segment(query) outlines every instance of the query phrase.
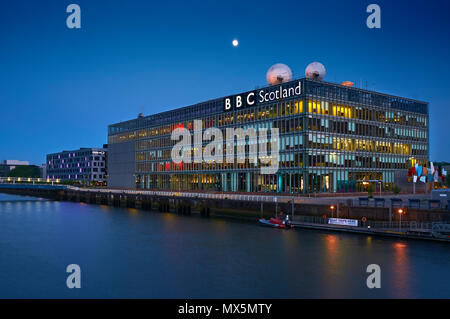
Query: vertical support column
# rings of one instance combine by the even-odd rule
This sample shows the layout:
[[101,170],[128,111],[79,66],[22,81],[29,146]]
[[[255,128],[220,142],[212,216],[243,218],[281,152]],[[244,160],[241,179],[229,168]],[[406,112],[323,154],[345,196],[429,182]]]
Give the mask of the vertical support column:
[[247,192],[251,192],[251,188],[252,180],[251,181],[252,174],[249,172],[247,172],[246,175],[246,190]]
[[303,175],[303,181],[304,193],[309,193],[309,174],[306,170]]
[[391,229],[392,219],[392,201],[391,204],[389,208],[389,226]]
[[291,173],[289,173],[289,192],[292,193],[293,193],[293,184],[292,186],[293,182],[292,184],[293,174]]
[[222,191],[227,191],[226,182],[226,178],[227,174],[225,173],[221,173],[221,177]]
[[334,170],[332,174],[333,178],[332,177],[333,181],[332,179],[333,187],[333,192],[336,193],[337,191],[337,174],[335,170]]

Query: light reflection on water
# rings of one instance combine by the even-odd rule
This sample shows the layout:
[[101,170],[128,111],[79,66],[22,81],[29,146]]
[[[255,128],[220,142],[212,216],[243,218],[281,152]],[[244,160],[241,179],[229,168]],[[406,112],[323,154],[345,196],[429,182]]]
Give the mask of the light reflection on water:
[[[38,201],[11,201],[10,197],[6,202],[0,200],[0,297],[124,298],[208,298],[217,297],[240,298],[323,298],[450,297],[448,273],[450,266],[449,245],[442,243],[388,239],[378,237],[304,230],[287,231],[261,227],[253,223],[210,218],[186,217],[170,214],[66,202]],[[70,290],[65,287],[65,267],[72,262],[82,267],[82,290]],[[373,263],[381,265],[382,289],[371,290],[366,287],[366,266]]]
[[394,293],[395,297],[402,298],[411,298],[415,297],[412,292],[410,286],[409,288],[409,283],[413,275],[410,269],[410,262],[408,254],[408,246],[407,242],[396,242],[392,244],[394,251],[394,259],[392,272],[393,272],[395,278],[393,282]]

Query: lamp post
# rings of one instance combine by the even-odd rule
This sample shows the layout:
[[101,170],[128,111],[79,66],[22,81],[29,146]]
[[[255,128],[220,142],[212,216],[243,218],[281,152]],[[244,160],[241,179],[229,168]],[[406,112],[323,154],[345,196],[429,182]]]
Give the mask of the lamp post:
[[399,232],[401,232],[401,220],[402,214],[403,214],[405,213],[403,209],[401,208],[399,208],[398,211],[400,219],[399,220]]
[[333,214],[335,207],[336,206],[332,205],[330,206],[331,214],[331,215],[333,219]]
[[292,216],[292,222],[294,219],[294,203],[295,205],[294,201],[294,197],[292,197],[291,204],[292,204],[291,208]]
[[274,198],[275,202],[275,214],[276,212],[275,218],[279,217],[278,216],[278,208],[277,197]]

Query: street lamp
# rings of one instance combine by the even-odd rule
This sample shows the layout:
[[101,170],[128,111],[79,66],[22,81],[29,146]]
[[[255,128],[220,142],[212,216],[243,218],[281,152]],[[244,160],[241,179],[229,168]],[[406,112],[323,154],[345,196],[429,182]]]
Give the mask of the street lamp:
[[330,207],[332,217],[333,219],[333,214],[335,207],[336,206],[332,205]]
[[294,203],[295,205],[294,197],[292,197],[291,204],[292,205],[291,208],[292,218],[292,222],[294,219]]
[[399,218],[400,216],[399,223],[399,232],[401,232],[401,218],[404,213],[405,215],[405,211],[401,208],[399,208],[397,212],[399,213]]

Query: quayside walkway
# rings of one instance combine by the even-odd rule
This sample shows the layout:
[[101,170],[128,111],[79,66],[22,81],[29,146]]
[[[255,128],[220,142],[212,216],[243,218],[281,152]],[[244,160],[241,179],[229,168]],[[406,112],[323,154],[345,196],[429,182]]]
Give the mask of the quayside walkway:
[[296,228],[305,228],[399,237],[448,240],[450,235],[450,212],[445,204],[445,200],[439,201],[439,205],[431,206],[425,203],[432,201],[430,194],[411,195],[383,196],[374,198],[351,196],[322,197],[312,198],[298,196],[280,195],[214,193],[198,192],[185,192],[129,189],[85,188],[66,185],[33,184],[19,183],[0,184],[0,192],[22,195],[26,195],[63,201],[70,201],[173,213],[181,215],[199,215],[205,217],[212,216],[243,219],[255,221],[259,218],[268,218],[277,216],[281,213],[289,215]]
[[[336,202],[347,202],[351,199],[353,206],[358,206],[359,202],[360,196],[350,195],[342,196],[342,194],[338,194],[321,197],[317,197],[305,195],[265,194],[251,194],[247,193],[241,194],[237,193],[211,192],[192,192],[166,191],[146,190],[128,189],[106,188],[82,188],[71,186],[67,186],[68,189],[93,192],[102,192],[116,194],[150,195],[176,197],[198,198],[213,199],[224,199],[245,201],[272,202],[286,203],[294,201],[294,203],[323,204],[336,204]],[[387,200],[393,198],[397,198],[406,201],[410,199],[418,199],[422,201],[431,199],[431,194],[401,194],[397,195],[387,194],[382,194],[381,196],[377,195],[373,198],[383,198]],[[369,200],[370,203],[373,199]]]
[[417,239],[425,239],[441,241],[450,243],[450,223],[436,222],[396,221],[364,221],[366,222],[359,221],[358,226],[352,226],[329,224],[329,219],[312,216],[298,216],[292,223],[296,228],[307,229],[353,233],[381,236]]

